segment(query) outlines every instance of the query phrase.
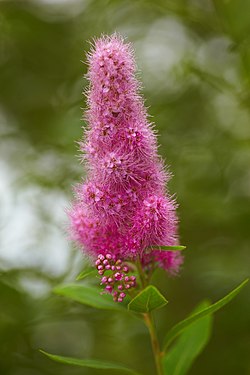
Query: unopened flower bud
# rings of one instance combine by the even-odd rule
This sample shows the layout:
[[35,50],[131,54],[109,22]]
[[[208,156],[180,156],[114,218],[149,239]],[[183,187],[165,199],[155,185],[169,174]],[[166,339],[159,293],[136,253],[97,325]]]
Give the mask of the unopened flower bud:
[[114,276],[117,281],[121,280],[123,276],[123,274],[122,274],[118,272],[117,273],[116,272]]
[[105,275],[101,280],[101,284],[105,284],[107,282],[107,278]]
[[105,288],[105,290],[106,290],[110,293],[112,293],[113,287],[109,285],[108,284]]

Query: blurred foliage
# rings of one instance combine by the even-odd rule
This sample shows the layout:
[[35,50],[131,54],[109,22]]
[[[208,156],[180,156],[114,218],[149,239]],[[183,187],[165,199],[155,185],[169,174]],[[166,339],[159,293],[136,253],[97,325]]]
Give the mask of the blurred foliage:
[[[167,329],[190,312],[198,301],[206,297],[216,300],[249,275],[250,171],[250,2],[246,0],[53,0],[0,1],[0,203],[1,207],[0,218],[0,373],[5,375],[74,374],[99,374],[94,370],[74,369],[52,363],[37,351],[41,347],[50,352],[68,356],[91,357],[120,361],[149,375],[154,372],[148,360],[152,355],[147,331],[137,320],[106,312],[93,314],[93,310],[51,295],[50,288],[63,281],[73,281],[85,262],[76,250],[69,247],[64,231],[66,220],[64,210],[71,198],[71,185],[82,177],[83,169],[76,158],[77,148],[75,141],[82,137],[82,110],[85,106],[82,92],[86,83],[82,76],[86,73],[85,51],[89,50],[88,41],[102,33],[121,32],[134,44],[146,103],[159,131],[160,151],[174,175],[170,183],[171,193],[176,192],[179,205],[181,243],[187,245],[185,265],[179,278],[170,280],[160,270],[154,278],[161,291],[167,290],[168,306],[156,313],[161,321],[158,328],[163,337]],[[190,371],[192,375],[250,374],[249,350],[250,344],[250,296],[249,285],[235,301],[216,316],[213,334],[209,344]]]

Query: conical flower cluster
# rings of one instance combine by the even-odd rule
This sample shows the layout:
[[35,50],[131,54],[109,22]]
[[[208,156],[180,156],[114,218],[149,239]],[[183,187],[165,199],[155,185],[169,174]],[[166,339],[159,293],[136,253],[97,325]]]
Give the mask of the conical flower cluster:
[[85,139],[81,146],[87,168],[87,179],[76,187],[76,198],[69,212],[72,237],[83,247],[84,251],[95,258],[100,254],[111,254],[117,258],[124,260],[139,258],[144,266],[153,262],[173,273],[177,272],[182,260],[180,253],[152,250],[152,246],[163,245],[176,245],[178,241],[177,234],[177,220],[175,210],[175,203],[165,191],[165,186],[169,176],[164,169],[163,163],[157,154],[157,146],[156,137],[148,120],[143,101],[139,93],[139,84],[135,76],[136,67],[131,46],[119,36],[114,35],[110,37],[103,37],[96,41],[91,52],[88,57],[89,69],[88,73],[89,87],[87,94],[87,105],[86,117],[88,124],[88,128],[85,132]]

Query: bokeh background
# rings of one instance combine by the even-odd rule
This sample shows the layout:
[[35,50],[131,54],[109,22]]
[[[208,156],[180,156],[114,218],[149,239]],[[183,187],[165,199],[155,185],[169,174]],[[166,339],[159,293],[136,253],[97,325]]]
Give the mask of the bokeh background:
[[[249,275],[250,257],[249,249],[250,219],[250,0],[244,0],[33,0],[17,1],[0,1],[0,300],[0,373],[4,375],[41,375],[98,374],[100,372],[69,367],[53,363],[38,352],[39,347],[56,354],[88,358],[113,359],[127,364],[147,375],[153,375],[152,357],[149,339],[145,327],[136,319],[91,309],[51,294],[52,288],[59,283],[73,281],[86,262],[83,257],[68,241],[65,229],[67,222],[65,211],[72,197],[71,186],[84,175],[83,167],[79,162],[76,142],[82,137],[82,114],[86,103],[82,93],[86,83],[85,52],[89,50],[89,40],[104,33],[119,32],[134,44],[140,77],[143,83],[143,94],[159,133],[160,151],[174,175],[169,187],[172,194],[176,193],[179,204],[180,230],[181,243],[187,245],[185,264],[179,277],[170,279],[160,270],[156,276],[156,282],[170,302],[168,306],[158,313],[160,336],[176,322],[190,312],[199,301],[207,297],[215,302]],[[250,287],[248,286],[232,303],[216,314],[210,342],[190,371],[190,375],[250,375]]]

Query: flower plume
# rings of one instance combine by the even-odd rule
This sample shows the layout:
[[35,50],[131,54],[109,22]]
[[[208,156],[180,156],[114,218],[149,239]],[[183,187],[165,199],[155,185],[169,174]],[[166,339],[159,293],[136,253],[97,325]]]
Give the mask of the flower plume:
[[89,83],[89,88],[87,94],[87,110],[85,114],[88,125],[84,140],[81,144],[81,149],[87,169],[87,179],[76,187],[76,198],[69,212],[72,236],[90,256],[97,257],[99,253],[105,256],[109,254],[122,260],[132,260],[139,257],[142,263],[146,266],[154,262],[171,273],[176,273],[182,261],[181,255],[177,252],[151,250],[152,247],[163,245],[174,245],[178,244],[177,229],[176,204],[165,190],[165,186],[170,176],[164,169],[163,163],[157,153],[157,140],[152,125],[149,121],[139,89],[139,84],[135,76],[136,66],[131,46],[118,35],[113,35],[96,40],[88,57],[89,70],[87,76]]

